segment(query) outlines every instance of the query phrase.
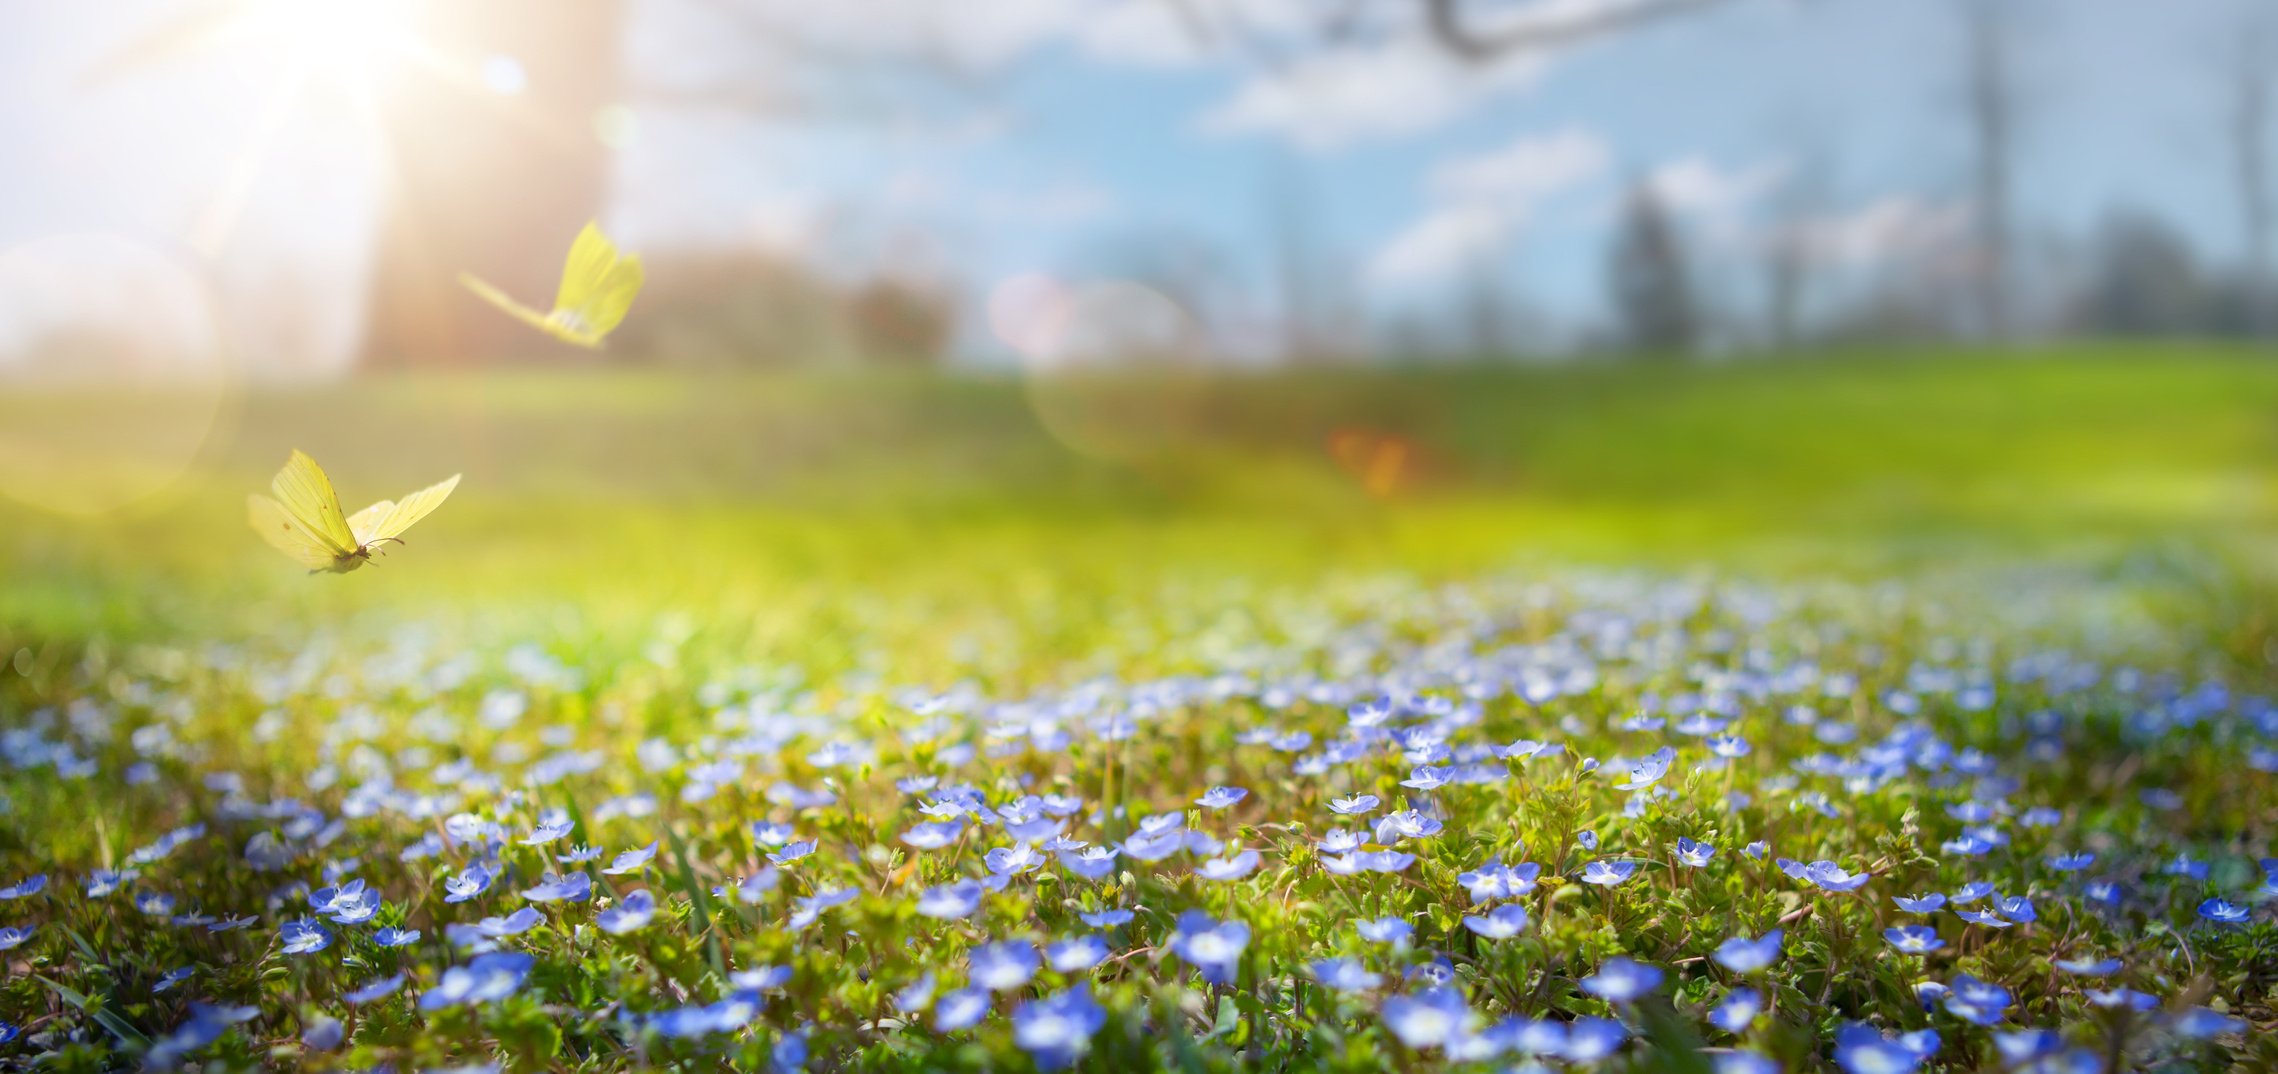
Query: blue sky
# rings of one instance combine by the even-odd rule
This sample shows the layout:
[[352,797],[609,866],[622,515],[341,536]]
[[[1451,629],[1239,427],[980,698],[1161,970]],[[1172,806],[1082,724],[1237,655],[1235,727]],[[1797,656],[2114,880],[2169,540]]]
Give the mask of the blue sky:
[[[1166,244],[1203,265],[1214,317],[1255,323],[1273,318],[1278,201],[1299,194],[1311,249],[1344,294],[1378,315],[1442,306],[1487,264],[1503,284],[1569,325],[1597,317],[1601,247],[1620,189],[1649,178],[1678,200],[1710,291],[1734,306],[1753,302],[1752,244],[1807,160],[1824,172],[1830,257],[1870,262],[1893,233],[1957,227],[1968,211],[1964,133],[1956,116],[1958,17],[1947,0],[1743,0],[1612,40],[1470,69],[1395,31],[1370,50],[1297,49],[1290,25],[1304,0],[1189,0],[1200,9],[1235,11],[1296,58],[1272,73],[1253,51],[1188,36],[1163,0],[868,0],[831,5],[745,0],[782,39],[731,53],[688,0],[638,0],[628,54],[642,69],[677,78],[726,65],[767,69],[810,105],[767,117],[643,109],[609,218],[635,245],[760,243],[849,274],[901,270],[951,282],[973,313],[999,280],[1025,272],[1108,277]],[[274,365],[325,367],[352,341],[378,188],[366,146],[338,101],[304,100],[281,120],[254,175],[231,170],[259,130],[266,56],[215,54],[126,85],[88,86],[89,61],[182,3],[152,0],[86,5],[0,0],[13,32],[0,42],[0,132],[20,162],[0,203],[0,245],[66,232],[122,232],[192,260],[234,176],[246,182],[227,248],[212,255],[228,316],[266,307],[263,281],[289,280],[305,320],[272,342]],[[2025,111],[2017,191],[2028,231],[2077,237],[2116,206],[2149,208],[2184,228],[2211,257],[2236,255],[2221,60],[2244,21],[2244,0],[2015,0]],[[964,344],[977,360],[1002,360],[1001,347],[977,328]],[[922,58],[949,60],[955,80],[910,75]]]

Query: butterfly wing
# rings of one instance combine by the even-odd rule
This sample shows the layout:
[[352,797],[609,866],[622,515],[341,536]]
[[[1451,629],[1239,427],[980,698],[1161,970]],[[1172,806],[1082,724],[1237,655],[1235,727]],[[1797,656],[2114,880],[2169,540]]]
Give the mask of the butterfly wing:
[[579,310],[585,308],[602,288],[619,260],[617,248],[599,229],[596,223],[589,222],[576,237],[568,254],[554,305],[557,310]]
[[456,474],[446,480],[408,495],[390,504],[385,501],[359,513],[359,518],[385,507],[385,511],[373,524],[368,534],[359,529],[359,536],[366,542],[389,539],[400,539],[400,534],[430,513],[450,496],[462,476]]
[[585,306],[575,308],[588,329],[596,338],[605,336],[622,323],[644,283],[644,271],[638,254],[615,261]]
[[272,491],[288,518],[309,537],[339,556],[353,553],[359,545],[342,512],[337,495],[321,467],[305,453],[295,450],[273,480]]
[[394,501],[383,500],[366,507],[348,518],[349,526],[359,545],[368,545],[373,541],[378,525],[396,505]]
[[338,556],[330,546],[296,521],[281,503],[267,496],[253,494],[248,497],[248,522],[266,542],[296,561],[313,570],[327,569],[335,565]]

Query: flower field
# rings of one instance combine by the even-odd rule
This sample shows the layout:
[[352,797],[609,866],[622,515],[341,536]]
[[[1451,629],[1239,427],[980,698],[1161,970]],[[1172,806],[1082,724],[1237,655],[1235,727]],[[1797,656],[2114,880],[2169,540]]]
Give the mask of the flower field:
[[[1035,501],[942,522],[936,540],[905,548],[841,515],[761,522],[714,505],[647,506],[573,533],[572,509],[528,487],[349,579],[257,578],[259,550],[159,552],[180,576],[159,581],[123,555],[140,530],[18,529],[6,561],[38,573],[8,601],[0,706],[7,834],[0,844],[0,1064],[57,1069],[980,1070],[2256,1070],[2278,1065],[2278,707],[2254,655],[2251,577],[2159,568],[2129,524],[2101,534],[2118,553],[2025,558],[1978,548],[1968,568],[1765,571],[1771,533],[1694,549],[1719,569],[1494,559],[1461,550],[1505,546],[1469,491],[1360,509],[1447,531],[1455,551],[1411,555],[1411,536],[1323,548],[1300,535],[1333,512],[1262,524],[1180,502],[1166,519]],[[1644,517],[1534,494],[1519,501],[1575,534]],[[566,535],[534,568],[504,555],[542,522]],[[617,548],[628,567],[569,572]]]

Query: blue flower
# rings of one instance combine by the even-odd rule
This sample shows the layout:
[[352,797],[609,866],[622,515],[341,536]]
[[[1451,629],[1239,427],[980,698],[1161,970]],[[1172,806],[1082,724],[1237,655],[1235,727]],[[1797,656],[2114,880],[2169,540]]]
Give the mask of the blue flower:
[[19,882],[0,889],[0,901],[9,901],[24,898],[39,893],[46,887],[48,880],[47,874],[37,874]]
[[1099,928],[1109,928],[1122,925],[1131,921],[1135,915],[1131,910],[1119,908],[1112,908],[1096,912],[1079,913],[1079,919],[1089,925]]
[[1954,978],[1944,999],[1945,1010],[1976,1025],[1989,1026],[2002,1020],[2008,1007],[2013,1003],[2015,997],[2005,988],[1982,981],[1968,974],[1960,974]]
[[1196,800],[1197,805],[1207,809],[1220,810],[1233,806],[1243,800],[1250,793],[1244,788],[1225,786],[1215,786],[1209,789]]
[[2124,964],[2120,959],[2108,958],[2099,960],[2084,957],[2072,959],[2053,959],[2051,965],[2056,969],[2069,975],[2095,977],[2107,976],[2123,968]]
[[1666,776],[1675,758],[1675,750],[1670,747],[1663,747],[1654,753],[1628,767],[1626,780],[1615,785],[1618,790],[1636,790],[1651,786]]
[[1334,958],[1313,962],[1309,968],[1311,973],[1321,984],[1333,990],[1345,992],[1357,992],[1375,989],[1382,984],[1382,975],[1369,971],[1359,960],[1347,958]]
[[895,993],[894,1002],[897,1011],[908,1014],[924,1010],[931,1004],[936,986],[935,975],[930,971]]
[[136,892],[133,901],[137,910],[147,915],[160,916],[171,914],[176,902],[175,897],[169,894],[148,890]]
[[1232,984],[1239,969],[1239,961],[1251,935],[1248,925],[1240,920],[1217,923],[1199,910],[1188,910],[1179,917],[1170,947],[1179,958],[1196,968],[1208,983],[1223,985]]
[[1102,880],[1114,872],[1119,852],[1116,848],[1100,846],[1088,846],[1076,851],[1059,853],[1058,859],[1064,868],[1078,877],[1095,882]]
[[1568,1028],[1567,1037],[1562,1053],[1563,1057],[1574,1063],[1594,1063],[1611,1055],[1628,1037],[1628,1032],[1620,1023],[1610,1019],[1591,1017],[1583,1017],[1575,1020]]
[[1086,988],[1079,986],[1053,997],[1021,1004],[1011,1014],[1014,1043],[1029,1054],[1040,1070],[1051,1071],[1070,1065],[1088,1049],[1090,1040],[1106,1022],[1106,1011],[1090,999]]
[[478,955],[465,965],[446,968],[437,986],[422,994],[418,1006],[423,1011],[494,1002],[512,995],[522,987],[534,962],[532,955],[519,952],[491,952]]
[[1973,911],[1956,909],[1957,916],[1970,923],[1997,929],[2003,929],[2011,927],[2013,923],[1992,911]]
[[613,935],[624,935],[646,927],[654,918],[657,908],[653,895],[646,890],[635,890],[625,894],[618,904],[596,914],[595,925],[603,931]]
[[[1002,876],[1013,876],[1039,868],[1048,860],[1030,844],[1022,843],[1011,847],[1002,847],[989,850],[984,857],[984,862],[991,873]],[[1181,841],[1175,838],[1171,842],[1176,844]],[[1172,851],[1178,849],[1174,844]]]
[[2232,903],[2220,897],[2211,897],[2197,906],[2197,916],[2209,921],[2220,924],[2243,924],[2251,917],[2251,907]]
[[1755,988],[1736,988],[1715,1008],[1707,1016],[1709,1023],[1734,1035],[1743,1033],[1763,1010],[1763,997]]
[[1356,922],[1356,930],[1364,939],[1377,943],[1404,945],[1413,934],[1413,926],[1404,919],[1387,917]]
[[1680,837],[1676,846],[1676,858],[1679,863],[1695,868],[1707,866],[1716,852],[1716,848],[1712,845]]
[[169,971],[158,978],[153,983],[151,990],[154,995],[169,991],[195,974],[197,967],[185,965]]
[[1996,894],[1996,887],[1990,882],[1978,881],[1966,884],[1954,893],[1951,900],[1955,905],[1964,905],[1981,900]]
[[1047,944],[1044,953],[1046,962],[1055,972],[1070,973],[1088,970],[1106,959],[1110,953],[1108,945],[1096,935],[1086,935]]
[[967,877],[952,884],[928,888],[921,892],[916,903],[916,910],[921,916],[945,920],[963,919],[979,909],[984,891],[979,881]]
[[352,1005],[361,1005],[373,1002],[391,995],[400,989],[406,978],[404,974],[398,973],[391,976],[377,979],[363,986],[344,994],[343,1000]]
[[1757,939],[1752,940],[1744,936],[1732,936],[1719,945],[1713,956],[1718,963],[1735,973],[1750,974],[1770,966],[1779,956],[1784,936],[1783,930],[1774,929]]
[[1932,913],[1945,906],[1947,899],[1943,894],[1933,892],[1914,897],[1894,896],[1893,901],[1900,909],[1915,913]]
[[337,1049],[344,1039],[344,1027],[338,1019],[320,1016],[309,1023],[300,1038],[303,1045],[313,1050],[322,1052]]
[[1014,940],[983,945],[971,951],[969,975],[974,985],[994,991],[1005,991],[1021,987],[1033,977],[1039,966],[1037,951],[1029,942]]
[[948,1032],[970,1027],[987,1014],[992,1000],[991,993],[985,988],[967,988],[944,994],[934,1008],[934,1025],[937,1031]]
[[656,856],[659,842],[653,841],[645,847],[623,852],[615,856],[611,864],[602,870],[603,875],[624,875],[640,871]]
[[[1847,1074],[1907,1074],[1919,1068],[1928,1055],[1919,1050],[1920,1041],[1910,1045],[1905,1038],[1893,1039],[1885,1037],[1873,1027],[1859,1023],[1849,1023],[1838,1032],[1835,1053],[1836,1064]],[[1931,1051],[1935,1052],[1936,1042],[1934,1033],[1927,1042]]]
[[1888,942],[1901,953],[1924,954],[1939,950],[1944,946],[1944,942],[1935,929],[1924,925],[1908,925],[1885,929],[1883,934]]
[[1382,1017],[1387,1028],[1410,1048],[1423,1049],[1444,1045],[1468,1032],[1474,1017],[1459,992],[1451,988],[1432,988],[1416,994],[1388,997],[1383,1004]]
[[785,866],[814,854],[817,844],[815,840],[805,840],[786,843],[779,850],[770,852],[766,856],[769,862],[777,866]]
[[1713,1055],[1713,1074],[1780,1074],[1781,1068],[1777,1062],[1761,1054],[1744,1050],[1734,1050]]
[[1656,967],[1640,963],[1625,957],[1618,956],[1605,962],[1595,975],[1583,979],[1578,983],[1585,992],[1616,1004],[1627,1003],[1655,989],[1663,981],[1664,973]]
[[1582,882],[1604,886],[1618,885],[1628,880],[1638,869],[1637,863],[1629,861],[1609,861],[1601,859],[1589,862],[1585,867],[1580,878]]
[[2087,868],[2097,859],[2093,852],[2077,852],[2052,856],[2049,860],[2051,868],[2065,872],[2077,871]]
[[324,950],[331,942],[331,934],[314,920],[306,917],[286,921],[280,928],[279,936],[284,954],[309,954]]
[[488,890],[495,879],[495,875],[480,862],[469,864],[465,869],[445,879],[445,903],[458,903],[468,901]]
[[1364,815],[1379,807],[1381,799],[1368,793],[1330,800],[1327,808],[1333,813],[1339,815]]
[[378,946],[390,948],[408,946],[417,942],[422,937],[422,931],[415,929],[389,928],[380,928],[373,935],[373,940]]
[[1220,881],[1238,880],[1248,876],[1257,868],[1260,858],[1258,851],[1247,848],[1232,858],[1210,860],[1197,867],[1196,873],[1205,880]]
[[90,872],[85,888],[86,898],[102,898],[114,893],[138,878],[140,872],[131,869],[120,871],[98,869]]
[[561,901],[580,902],[587,900],[591,893],[591,881],[589,875],[581,871],[558,877],[552,876],[545,877],[539,884],[522,892],[522,896],[530,901],[544,903]]
[[521,845],[536,846],[549,844],[569,834],[574,829],[574,823],[566,818],[562,818],[538,824],[529,835],[520,841]]
[[2085,989],[2084,994],[2092,1005],[2100,1008],[2142,1012],[2152,1010],[2160,1005],[2160,998],[2135,990],[2123,987],[2111,990]]
[[1833,862],[1823,860],[1814,862],[1805,868],[1804,879],[1825,890],[1840,892],[1852,891],[1865,884],[1871,878],[1865,874],[1851,874]]
[[1525,908],[1517,903],[1507,903],[1489,912],[1486,916],[1464,916],[1463,923],[1465,927],[1476,934],[1489,939],[1505,939],[1519,934],[1528,925],[1529,917]]
[[2245,1020],[2217,1012],[2203,1006],[2197,1006],[2173,1017],[2169,1023],[2170,1029],[2185,1038],[2202,1039],[2220,1036],[2244,1035],[2249,1027]]

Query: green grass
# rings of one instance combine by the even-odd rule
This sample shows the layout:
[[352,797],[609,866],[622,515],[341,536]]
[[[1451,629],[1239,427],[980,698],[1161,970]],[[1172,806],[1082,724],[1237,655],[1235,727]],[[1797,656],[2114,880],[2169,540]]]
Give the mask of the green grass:
[[[1005,1010],[1083,983],[1106,1009],[1086,1070],[1440,1069],[1385,1028],[1385,994],[1337,996],[1306,976],[1310,960],[1345,954],[1394,975],[1438,953],[1482,1017],[1625,1018],[1640,1039],[1616,1061],[1631,1071],[1702,1070],[1701,1042],[1824,1070],[1841,1022],[1943,1032],[1936,1070],[1998,1068],[1987,1031],[1916,1004],[1914,983],[1971,973],[2015,990],[2014,1018],[2144,1068],[2216,1070],[2278,1061],[2267,1040],[2184,1041],[2160,1019],[2203,1003],[2278,1028],[2277,928],[2253,891],[2256,857],[2278,850],[2278,786],[2240,761],[2271,738],[2232,697],[2190,721],[2182,686],[2267,686],[2278,543],[2278,355],[2184,346],[2029,353],[1894,354],[1681,368],[1411,369],[1044,384],[987,378],[504,373],[251,388],[231,395],[190,470],[148,503],[90,520],[0,505],[0,752],[8,757],[0,884],[52,872],[48,892],[0,903],[0,926],[35,924],[0,983],[0,1019],[31,1031],[0,1051],[69,1070],[116,1069],[197,1018],[185,998],[256,1009],[203,1052],[235,1067],[325,1070],[301,1029],[349,1013],[345,991],[401,969],[411,983],[351,1018],[346,1062],[580,1070],[764,1068],[773,1047],[801,1033],[821,1070],[1028,1070]],[[1082,797],[1071,831],[1104,844],[1159,810],[1267,855],[1255,876],[1210,883],[1183,857],[1088,884],[1054,867],[1015,880],[960,923],[916,918],[915,891],[979,875],[999,830],[920,854],[899,839],[921,816],[892,780],[922,773],[971,782],[999,808],[1026,791]],[[424,1013],[409,1002],[466,959],[444,932],[510,910],[555,861],[518,842],[497,849],[507,881],[467,904],[440,895],[479,853],[400,859],[440,818],[350,811],[350,787],[409,787],[518,837],[554,808],[608,854],[659,841],[649,871],[600,880],[593,903],[542,903],[545,924],[503,943],[535,964],[512,999]],[[1583,655],[1599,675],[1547,705],[1491,692],[1472,721],[1439,728],[1457,745],[1559,739],[1569,752],[1524,763],[1508,784],[1411,791],[1411,761],[1384,747],[1315,777],[1247,729],[1346,734],[1346,702],[1270,702],[1255,684],[1328,679],[1364,698],[1412,679],[1452,707],[1469,670]],[[30,389],[0,398],[0,490],[146,475],[181,444],[179,397]],[[463,470],[460,491],[380,566],[309,578],[246,530],[242,503],[296,446],[323,460],[351,509]],[[974,1030],[937,1033],[893,1016],[891,994],[931,969],[953,986],[980,942],[1083,933],[1079,911],[1135,908],[1103,969],[1043,974]],[[1363,791],[1447,816],[1404,872],[1326,873],[1329,798]],[[2037,899],[2041,919],[2006,930],[1934,918],[1948,946],[1930,957],[1889,951],[1890,897],[1974,879]],[[147,866],[140,887],[257,923],[214,935],[81,892],[87,873],[192,822],[211,832]],[[2015,789],[1935,763],[1857,786],[1802,763],[1890,736],[1985,751]],[[278,936],[330,864],[371,880],[386,908],[313,955],[284,953]],[[1708,1030],[1700,1015],[1740,981],[1707,961],[1724,937],[1788,929],[1784,960],[1756,978],[1773,1009],[1743,1036]],[[627,1020],[735,995],[721,969],[793,968],[747,1029],[673,1042]],[[1525,937],[1478,939],[1459,875],[1494,857],[1544,866]],[[1182,909],[1253,926],[1233,987],[1203,987],[1169,944]],[[1653,706],[1684,716],[1722,689],[1753,751],[1718,771],[1698,738],[1625,725]],[[2049,959],[2111,953],[2166,1013],[2133,1021],[2104,1015]],[[1944,848],[1964,827],[1947,808],[1988,797],[2061,814],[1986,857]],[[1739,853],[1751,841],[1876,874],[1864,895],[1836,897]],[[1665,796],[1632,800],[1578,759],[1635,757],[1666,741],[1681,751]],[[2012,678],[2012,662],[2059,647],[2149,670],[2140,683]],[[1668,968],[1668,983],[1636,1009],[1607,1004],[1579,984],[1617,954]],[[762,868],[762,818],[821,843],[774,891],[714,896]],[[908,688],[1034,706],[919,736]],[[2102,911],[2047,856],[2093,846],[2130,896]],[[647,930],[605,937],[592,913],[638,885],[661,907]],[[248,807],[280,798],[342,822],[329,843]],[[1415,947],[1391,953],[1359,941],[1351,922],[1384,915],[1414,923]],[[1373,488],[1350,444],[1404,444],[1402,480]],[[843,886],[859,893],[810,929],[786,924],[800,897]],[[1642,860],[1638,880],[1604,890],[1575,882],[1586,860]],[[2194,913],[2210,895],[2256,902],[2253,925],[2216,927]],[[1763,681],[1793,668],[1858,676],[1854,693]],[[1679,836],[1716,842],[1716,866],[1687,872],[1667,857]],[[291,851],[270,873],[240,863],[262,830]],[[771,786],[828,786],[840,800],[824,807],[768,798]],[[541,779],[532,761],[590,750],[592,769]],[[1252,791],[1223,814],[1188,805],[1219,782]],[[603,801],[653,792],[655,815],[598,816]],[[1790,717],[1799,703],[1860,736],[1822,738]],[[706,796],[683,796],[723,756],[745,765]],[[422,929],[408,949],[371,943],[375,923]],[[2179,852],[2212,863],[2204,883],[2162,872]],[[1096,736],[1104,715],[1144,717],[1129,742]],[[1964,703],[1961,681],[2003,683],[1997,703]],[[160,973],[199,967],[177,992],[151,993]],[[816,752],[828,742],[870,751],[842,764]],[[131,445],[109,462],[71,445]],[[953,746],[1014,748],[960,761]],[[1917,725],[1888,696],[1921,700]]]

